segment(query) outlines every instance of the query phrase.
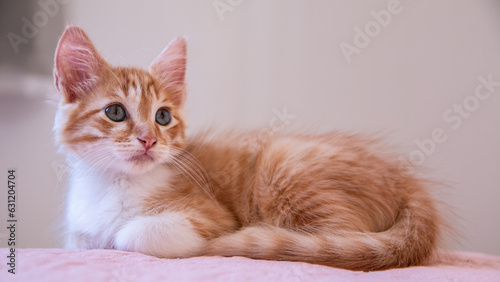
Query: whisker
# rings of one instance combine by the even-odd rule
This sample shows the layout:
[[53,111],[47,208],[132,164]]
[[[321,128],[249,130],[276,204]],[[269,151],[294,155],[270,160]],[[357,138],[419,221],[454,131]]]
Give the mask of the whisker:
[[193,155],[186,151],[182,151],[175,148],[172,149],[176,155],[172,155],[173,163],[177,164],[183,167],[178,167],[184,170],[186,174],[192,178],[204,192],[208,196],[216,203],[218,203],[214,195],[213,188],[209,179],[208,174],[202,165]]
[[65,162],[68,164],[62,172],[61,175],[63,175],[71,168],[79,168],[83,166],[87,161],[92,159],[94,156],[103,152],[107,149],[105,148],[98,148],[98,149],[92,152],[92,154],[86,155],[84,158],[78,159],[74,162]]

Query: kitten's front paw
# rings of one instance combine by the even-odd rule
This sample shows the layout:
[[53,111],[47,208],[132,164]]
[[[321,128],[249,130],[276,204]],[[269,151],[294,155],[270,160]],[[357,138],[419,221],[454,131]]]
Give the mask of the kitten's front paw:
[[114,245],[116,249],[128,251],[135,251],[159,257],[167,258],[188,257],[195,256],[201,254],[205,241],[195,230],[192,225],[182,214],[166,212],[155,216],[138,216],[127,222],[117,233],[114,240]]

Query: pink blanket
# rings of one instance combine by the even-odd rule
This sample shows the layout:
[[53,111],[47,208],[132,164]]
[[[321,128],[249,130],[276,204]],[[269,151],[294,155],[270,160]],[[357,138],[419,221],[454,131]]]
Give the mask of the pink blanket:
[[357,272],[304,263],[256,260],[239,257],[228,258],[218,257],[199,257],[187,259],[161,259],[137,253],[109,250],[74,250],[52,249],[19,249],[16,253],[15,274],[8,273],[10,267],[7,263],[9,253],[7,249],[0,249],[0,281],[120,281],[264,281],[364,281],[368,280],[377,281],[399,280],[410,281],[500,281],[500,257],[491,256],[475,253],[453,252],[441,255],[439,259],[426,266],[414,267],[374,272]]

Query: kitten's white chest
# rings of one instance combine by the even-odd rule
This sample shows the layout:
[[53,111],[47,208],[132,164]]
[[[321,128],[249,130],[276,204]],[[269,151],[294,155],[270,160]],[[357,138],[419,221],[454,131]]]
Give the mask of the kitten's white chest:
[[[150,194],[155,188],[155,182],[160,181],[154,174],[150,174],[139,177],[135,177],[118,175],[98,176],[91,175],[75,173],[70,182],[70,189],[68,197],[67,216],[67,222],[69,231],[74,239],[68,242],[68,247],[103,248],[112,248],[115,234],[120,227],[133,217],[140,213],[142,200]],[[161,178],[166,183],[164,172]]]
[[[120,225],[127,213],[125,208],[130,204],[126,202],[125,191],[128,185],[128,181],[120,179],[113,181],[106,179],[101,181],[97,181],[91,177],[80,177],[76,176],[71,181],[70,189],[68,197],[67,216],[67,221],[70,233],[77,234],[78,240],[88,241],[88,247],[107,248],[112,244],[112,236],[117,227]],[[75,247],[83,247],[81,242],[74,242]]]

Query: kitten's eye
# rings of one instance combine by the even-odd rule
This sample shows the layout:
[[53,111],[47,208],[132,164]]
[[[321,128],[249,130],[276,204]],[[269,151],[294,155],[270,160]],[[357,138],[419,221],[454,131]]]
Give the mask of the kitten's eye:
[[165,108],[161,108],[157,111],[156,116],[156,122],[159,124],[164,126],[170,123],[171,119],[171,115],[169,111]]
[[109,106],[105,109],[106,114],[112,121],[119,122],[124,121],[126,118],[126,112],[123,106],[122,106],[118,104],[114,104]]

